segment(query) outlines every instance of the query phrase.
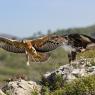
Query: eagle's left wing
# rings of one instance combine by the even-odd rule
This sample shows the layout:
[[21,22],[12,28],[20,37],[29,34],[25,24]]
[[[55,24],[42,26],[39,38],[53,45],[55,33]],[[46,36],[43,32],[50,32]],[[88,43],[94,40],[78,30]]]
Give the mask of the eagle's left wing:
[[0,37],[0,48],[1,48],[7,51],[17,53],[25,53],[25,49],[26,48],[22,47],[22,42],[19,40],[15,40],[3,37]]
[[63,37],[59,35],[47,35],[49,36],[45,36],[41,38],[39,38],[37,39],[32,41],[33,47],[37,50],[35,51],[42,52],[48,52],[53,50],[60,46],[61,46],[64,41],[64,37]]

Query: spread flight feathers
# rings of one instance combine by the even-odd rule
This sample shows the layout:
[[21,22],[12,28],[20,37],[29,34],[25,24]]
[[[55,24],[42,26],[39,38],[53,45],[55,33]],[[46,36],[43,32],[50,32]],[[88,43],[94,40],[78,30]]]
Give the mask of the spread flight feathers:
[[48,57],[49,57],[47,52],[51,51],[62,45],[62,44],[64,40],[64,38],[60,36],[56,35],[47,35],[49,36],[44,36],[40,38],[32,40],[14,40],[2,37],[0,37],[0,47],[7,51],[17,53],[25,53],[27,57],[27,61],[29,61],[29,56],[31,56],[34,62],[35,61],[44,61],[48,59]]

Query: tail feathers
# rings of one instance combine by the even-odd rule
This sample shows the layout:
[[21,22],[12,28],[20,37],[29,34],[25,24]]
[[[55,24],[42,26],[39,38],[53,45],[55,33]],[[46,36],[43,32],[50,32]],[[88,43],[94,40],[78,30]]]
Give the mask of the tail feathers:
[[37,52],[38,56],[34,57],[35,56],[31,57],[32,62],[44,62],[48,60],[50,56],[50,53],[43,53]]

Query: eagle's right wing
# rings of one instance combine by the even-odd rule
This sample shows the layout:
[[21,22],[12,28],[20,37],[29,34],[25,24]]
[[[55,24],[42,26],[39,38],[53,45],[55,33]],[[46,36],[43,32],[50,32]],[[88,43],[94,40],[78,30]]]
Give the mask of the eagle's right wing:
[[25,49],[23,48],[17,48],[17,47],[5,44],[1,45],[0,44],[0,48],[1,48],[9,52],[18,53],[25,53]]
[[3,43],[10,45],[15,45],[13,46],[20,47],[21,45],[21,41],[17,40],[15,40],[3,37],[0,37],[0,44]]

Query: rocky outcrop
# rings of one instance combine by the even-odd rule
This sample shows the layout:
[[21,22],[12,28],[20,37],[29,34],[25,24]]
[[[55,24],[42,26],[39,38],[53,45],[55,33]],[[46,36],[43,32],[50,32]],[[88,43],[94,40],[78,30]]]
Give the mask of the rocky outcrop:
[[[12,81],[7,83],[2,89],[6,94],[11,95],[33,95],[33,93],[37,93],[37,95],[40,95],[41,87],[41,86],[36,84],[36,82],[31,81],[27,81],[20,79],[22,80]],[[0,93],[0,95],[1,95],[1,94]],[[3,94],[2,93],[2,95],[3,95]]]
[[94,60],[90,58],[88,59],[83,59],[76,61],[73,62],[72,65],[68,64],[61,66],[59,66],[61,67],[56,70],[51,72],[46,72],[48,73],[44,74],[43,78],[44,76],[44,79],[51,81],[49,80],[53,78],[53,75],[61,75],[63,78],[63,80],[68,82],[83,76],[94,75],[95,73],[95,66],[91,65],[91,60]]
[[[65,84],[63,83],[69,82],[75,79],[77,79],[83,76],[95,75],[95,66],[91,64],[93,59],[89,58],[91,59],[83,59],[76,61],[73,62],[72,65],[68,64],[61,66],[57,69],[55,71],[49,72],[43,75],[43,78],[47,80],[44,81],[43,82],[47,81],[46,82],[46,84],[49,83],[48,85],[50,88],[50,90],[55,89],[56,89],[57,86],[53,84],[56,83],[57,83],[58,87],[62,86]],[[38,85],[36,82],[30,81],[25,81],[27,80],[22,77],[17,77],[20,78],[15,80],[11,79],[10,81],[7,81],[7,83],[2,89],[1,91],[0,89],[0,95],[41,95],[41,91],[43,91],[43,83],[42,86]],[[60,75],[62,79],[63,80],[59,80],[60,79],[55,76]],[[57,78],[58,80],[54,79]],[[60,81],[61,83],[58,82]],[[42,84],[42,81],[41,82]]]

